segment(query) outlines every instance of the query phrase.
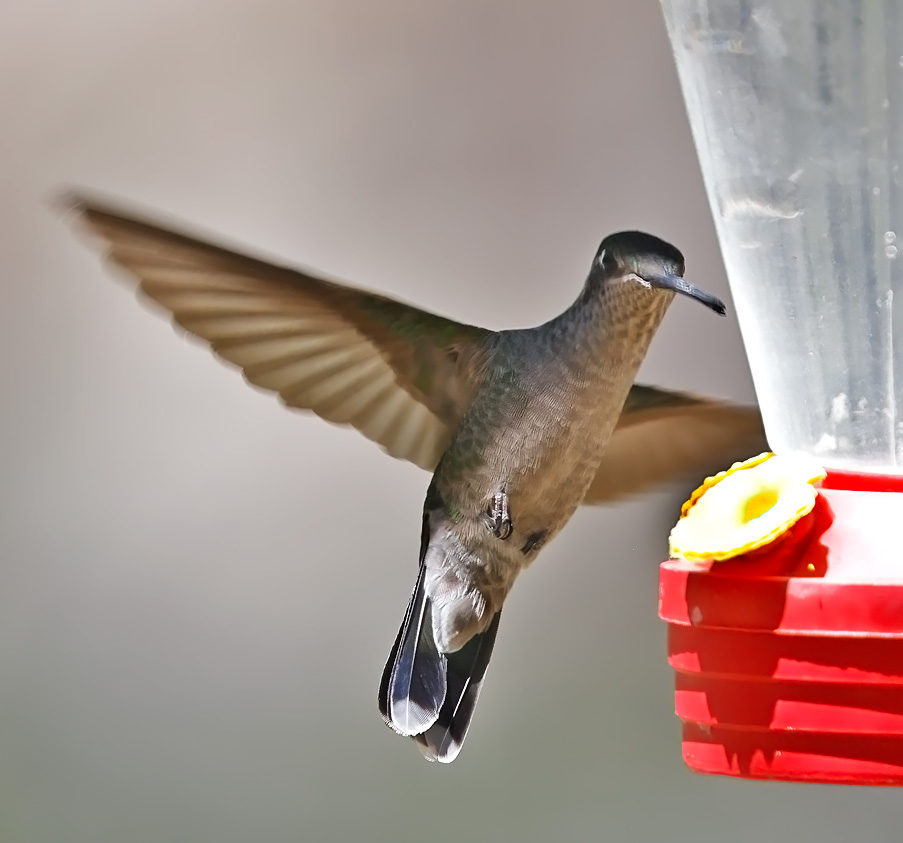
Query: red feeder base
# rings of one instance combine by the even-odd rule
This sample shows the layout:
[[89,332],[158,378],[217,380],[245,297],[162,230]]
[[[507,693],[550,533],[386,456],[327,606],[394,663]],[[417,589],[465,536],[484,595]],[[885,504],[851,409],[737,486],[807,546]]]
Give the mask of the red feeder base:
[[832,473],[826,480],[813,513],[796,525],[785,540],[742,558],[719,563],[666,562],[661,566],[659,614],[668,624],[668,659],[676,674],[676,712],[683,722],[683,758],[695,772],[759,779],[869,785],[903,785],[903,541],[903,479]]

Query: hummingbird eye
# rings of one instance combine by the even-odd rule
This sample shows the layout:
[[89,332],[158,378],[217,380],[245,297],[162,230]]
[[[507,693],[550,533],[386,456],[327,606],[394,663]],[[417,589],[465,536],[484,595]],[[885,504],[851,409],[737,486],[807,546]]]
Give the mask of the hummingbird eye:
[[598,264],[607,272],[613,272],[617,269],[618,263],[613,253],[609,249],[604,249],[599,253],[598,260]]

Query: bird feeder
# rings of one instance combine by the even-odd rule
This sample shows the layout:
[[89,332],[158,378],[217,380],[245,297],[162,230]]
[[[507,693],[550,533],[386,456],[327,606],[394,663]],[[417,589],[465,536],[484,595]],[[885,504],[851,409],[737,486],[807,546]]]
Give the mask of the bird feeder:
[[[903,100],[903,0],[856,4],[835,0],[662,0],[668,31],[770,446],[779,458],[802,453],[825,470],[764,481],[767,462],[738,466],[743,482],[715,477],[688,505],[688,520],[697,506],[701,528],[680,539],[697,550],[663,564],[660,579],[660,615],[668,624],[668,659],[676,674],[676,711],[682,721],[683,760],[696,772],[760,779],[870,785],[903,785],[903,253]],[[728,523],[734,510],[743,529],[760,517],[764,524],[758,544],[738,528],[736,548],[713,535]],[[768,522],[768,514],[790,489],[793,519]],[[704,517],[704,495],[718,495]],[[799,484],[811,485],[808,499]]]

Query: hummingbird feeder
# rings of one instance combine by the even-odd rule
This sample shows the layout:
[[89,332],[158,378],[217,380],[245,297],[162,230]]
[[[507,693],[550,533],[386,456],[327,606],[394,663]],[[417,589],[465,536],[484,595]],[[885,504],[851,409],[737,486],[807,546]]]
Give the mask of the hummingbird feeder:
[[679,76],[773,457],[763,455],[708,479],[687,503],[671,538],[673,559],[661,567],[659,613],[668,624],[668,659],[676,674],[676,712],[681,720],[684,761],[696,772],[760,779],[867,785],[903,785],[903,294],[903,255],[898,256],[897,233],[903,226],[903,0],[856,4],[829,0],[661,0]]

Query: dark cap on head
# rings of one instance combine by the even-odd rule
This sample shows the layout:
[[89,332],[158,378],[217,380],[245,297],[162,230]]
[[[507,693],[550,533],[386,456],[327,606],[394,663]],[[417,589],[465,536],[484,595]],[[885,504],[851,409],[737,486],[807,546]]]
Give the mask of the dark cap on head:
[[619,257],[631,255],[636,256],[658,257],[680,267],[682,275],[685,263],[682,253],[671,244],[653,235],[639,231],[624,231],[608,235],[600,244],[596,257],[600,256],[603,251],[610,251]]

